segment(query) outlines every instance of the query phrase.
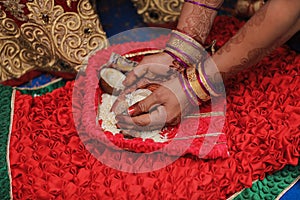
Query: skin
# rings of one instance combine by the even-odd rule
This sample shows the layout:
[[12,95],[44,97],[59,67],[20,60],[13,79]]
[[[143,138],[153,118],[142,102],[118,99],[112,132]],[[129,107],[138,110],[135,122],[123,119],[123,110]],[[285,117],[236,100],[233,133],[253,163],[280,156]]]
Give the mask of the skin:
[[[224,79],[234,75],[236,72],[252,66],[277,47],[283,44],[293,35],[300,30],[300,0],[272,0],[267,3],[241,28],[239,32],[228,41],[212,58],[217,67],[219,72],[212,70],[213,68],[209,67],[209,62],[206,63],[205,70],[211,81],[217,85],[222,81],[218,75],[220,73]],[[167,54],[163,54],[150,56],[144,59],[138,67],[128,75],[124,83],[128,87],[132,86],[136,81],[150,73],[160,76],[165,76],[167,81],[163,82],[160,87],[144,100],[139,102],[132,107],[134,111],[131,116],[125,115],[117,115],[118,126],[125,129],[142,129],[146,126],[149,129],[154,129],[161,126],[161,121],[166,125],[174,125],[180,121],[180,117],[190,111],[191,107],[176,76],[166,76],[166,70],[173,60]],[[181,16],[178,27],[185,27],[189,23],[184,23],[188,17],[190,12],[195,13],[193,9],[187,7],[186,2]],[[202,35],[206,38],[209,31],[201,31],[202,26],[193,33],[200,33],[198,40],[202,41]],[[214,17],[211,14],[207,19],[208,23],[212,23]],[[118,101],[114,106],[113,111],[118,107]],[[211,0],[206,2],[217,2]],[[205,27],[210,29],[211,25]],[[152,120],[154,119],[163,119],[165,120]],[[198,24],[203,24],[200,20]]]
[[[182,10],[177,27],[178,30],[180,30],[188,35],[192,37],[200,43],[203,44],[205,41],[211,29],[214,20],[217,14],[218,13],[214,10],[210,9],[193,4],[189,3],[185,3],[183,6]],[[195,1],[215,8],[219,8],[223,4],[223,0],[204,0],[200,1]]]

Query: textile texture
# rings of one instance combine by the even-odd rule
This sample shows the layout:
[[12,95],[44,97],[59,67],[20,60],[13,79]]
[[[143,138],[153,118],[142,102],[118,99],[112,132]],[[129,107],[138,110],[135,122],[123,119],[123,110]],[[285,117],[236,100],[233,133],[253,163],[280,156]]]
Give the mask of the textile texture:
[[[264,179],[266,175],[282,169],[288,164],[297,165],[299,160],[300,144],[299,118],[300,114],[299,74],[300,68],[300,56],[285,46],[277,49],[252,68],[240,73],[226,83],[227,93],[227,108],[224,132],[226,133],[230,157],[222,159],[201,160],[187,155],[181,157],[171,164],[161,169],[145,173],[128,173],[113,169],[98,161],[87,149],[82,142],[75,127],[72,112],[72,98],[74,85],[74,81],[67,82],[65,86],[40,96],[33,97],[27,94],[16,93],[10,142],[10,161],[13,196],[16,199],[140,199],[223,199],[246,187],[251,187],[253,180]],[[222,45],[242,24],[235,19],[218,17],[210,38],[217,38],[218,45]],[[136,161],[126,157],[125,153],[111,148],[104,144],[99,142],[97,153],[117,162],[124,162],[134,166]],[[82,107],[87,99],[81,99],[82,104],[75,105],[75,112],[84,112]],[[163,162],[169,157],[158,153],[155,162]],[[96,88],[85,88],[90,91]],[[96,123],[87,121],[86,124]]]
[[[68,0],[64,1],[58,0],[34,0],[30,1],[24,0],[12,0],[10,1],[0,1],[0,20],[1,24],[0,33],[0,56],[1,60],[0,69],[0,81],[10,85],[16,84],[13,79],[22,77],[22,84],[34,77],[33,71],[51,72],[61,76],[72,77],[77,73],[87,55],[97,48],[105,48],[107,45],[106,35],[101,26],[98,16],[91,5],[88,0]],[[31,73],[27,76],[23,76],[29,73]]]

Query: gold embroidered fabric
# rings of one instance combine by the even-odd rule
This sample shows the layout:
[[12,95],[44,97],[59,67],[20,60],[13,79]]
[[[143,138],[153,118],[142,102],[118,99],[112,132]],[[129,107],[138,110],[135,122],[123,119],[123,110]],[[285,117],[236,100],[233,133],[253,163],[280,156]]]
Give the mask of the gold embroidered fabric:
[[76,12],[67,11],[63,6],[58,4],[55,0],[28,0],[25,5],[20,3],[20,0],[0,0],[0,82],[19,77],[31,70],[40,70],[76,73],[83,64],[87,55],[96,49],[101,49],[107,46],[106,34],[103,30],[97,15],[88,0],[66,0],[66,5],[70,7],[76,5]]
[[184,0],[131,0],[137,9],[138,14],[142,15],[144,22],[147,23],[161,24],[178,21],[177,20],[179,16]]

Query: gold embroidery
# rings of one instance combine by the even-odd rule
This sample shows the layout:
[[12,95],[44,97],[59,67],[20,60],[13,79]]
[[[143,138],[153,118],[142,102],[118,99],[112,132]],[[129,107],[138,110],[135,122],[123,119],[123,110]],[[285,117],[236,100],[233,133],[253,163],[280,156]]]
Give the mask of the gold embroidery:
[[63,14],[64,12],[63,8],[59,5],[54,6],[54,0],[41,0],[43,1],[38,0],[34,0],[34,2],[26,4],[28,9],[30,12],[30,14],[28,14],[28,18],[33,21],[37,24],[40,24],[41,26],[45,26],[48,30],[52,28],[51,27],[56,18]]
[[159,24],[162,23],[175,22],[178,18],[180,14],[181,8],[183,4],[184,0],[131,0],[137,9],[138,14],[142,15],[145,23],[155,23]]
[[58,52],[61,57],[67,59],[71,65],[79,65],[75,67],[77,70],[81,67],[80,65],[85,57],[92,51],[97,48],[103,49],[107,45],[106,40],[103,40],[103,34],[99,34],[102,30],[101,31],[99,20],[92,7],[88,0],[78,2],[78,14],[69,12],[63,14],[55,20],[55,23],[52,28],[52,33],[55,45]]
[[21,4],[20,5],[20,0],[0,0],[0,2],[2,2],[5,8],[5,11],[10,12],[11,15],[17,19],[21,21],[23,21],[27,20],[27,18],[24,14],[24,10],[25,5]]
[[78,13],[72,12],[64,12],[63,8],[59,5],[54,5],[54,0],[36,0],[26,4],[30,13],[28,15],[29,22],[22,24],[20,28],[12,19],[6,17],[4,11],[0,12],[0,81],[4,81],[13,77],[16,78],[24,74],[28,71],[33,69],[68,72],[74,73],[78,71],[82,64],[88,54],[96,49],[101,49],[107,47],[107,41],[97,16],[94,11],[88,0],[79,0],[77,7]]

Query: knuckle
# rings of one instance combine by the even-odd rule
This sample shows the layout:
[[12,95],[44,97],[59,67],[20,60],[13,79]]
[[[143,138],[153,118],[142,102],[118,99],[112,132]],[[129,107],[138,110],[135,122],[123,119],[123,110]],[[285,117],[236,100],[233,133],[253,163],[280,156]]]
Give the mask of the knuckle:
[[153,95],[154,102],[156,103],[161,101],[164,95],[164,94],[161,90],[157,90],[152,93]]
[[148,111],[147,110],[147,106],[144,101],[139,101],[141,102],[138,102],[137,106],[139,111],[144,112]]

